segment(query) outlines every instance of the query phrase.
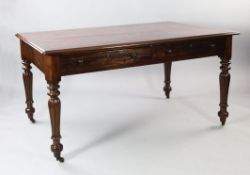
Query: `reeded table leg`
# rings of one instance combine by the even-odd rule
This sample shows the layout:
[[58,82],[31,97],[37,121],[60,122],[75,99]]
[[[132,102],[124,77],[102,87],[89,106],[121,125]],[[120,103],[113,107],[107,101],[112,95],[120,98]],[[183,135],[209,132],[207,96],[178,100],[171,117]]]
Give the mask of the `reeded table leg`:
[[34,106],[33,108],[33,103],[32,88],[33,74],[32,76],[31,68],[32,68],[30,64],[31,64],[31,62],[26,60],[23,60],[22,65],[23,63],[23,71],[24,69],[23,75],[23,79],[25,92],[26,98],[26,104],[27,106],[25,110],[28,116],[28,117],[33,124],[35,121],[33,117],[33,115],[35,111]]
[[54,154],[54,155],[58,161],[63,162],[64,162],[64,158],[62,157],[61,156],[61,151],[63,150],[63,146],[60,142],[61,135],[60,134],[60,111],[61,105],[60,100],[58,97],[60,93],[58,89],[59,89],[59,87],[58,82],[56,83],[48,83],[48,94],[50,97],[49,101],[48,102],[49,109],[51,122],[52,132],[52,136],[53,144],[51,145],[51,149]]
[[163,89],[164,89],[165,94],[167,98],[170,98],[170,92],[172,89],[170,85],[171,81],[171,70],[172,62],[167,62],[165,63],[164,64],[165,80],[165,85]]
[[227,110],[228,104],[228,93],[230,81],[230,72],[229,74],[230,66],[230,58],[222,57],[221,58],[221,68],[220,66],[221,71],[219,79],[220,85],[220,112],[219,110],[218,114],[220,118],[220,122],[221,120],[222,125],[225,125],[226,119],[227,118],[229,114]]

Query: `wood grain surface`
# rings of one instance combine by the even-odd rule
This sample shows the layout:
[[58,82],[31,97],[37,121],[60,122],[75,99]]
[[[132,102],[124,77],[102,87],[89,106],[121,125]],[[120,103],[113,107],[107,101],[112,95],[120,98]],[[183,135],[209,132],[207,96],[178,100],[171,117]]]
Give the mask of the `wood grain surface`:
[[239,33],[230,31],[203,27],[186,24],[182,24],[173,22],[160,22],[156,23],[138,24],[115,26],[107,27],[89,28],[66,30],[50,31],[40,32],[24,33],[20,33],[16,34],[17,37],[41,53],[44,54],[62,53],[66,51],[80,51],[112,48],[145,44],[164,42],[171,40],[177,41],[177,40],[202,38],[216,36],[234,35]]

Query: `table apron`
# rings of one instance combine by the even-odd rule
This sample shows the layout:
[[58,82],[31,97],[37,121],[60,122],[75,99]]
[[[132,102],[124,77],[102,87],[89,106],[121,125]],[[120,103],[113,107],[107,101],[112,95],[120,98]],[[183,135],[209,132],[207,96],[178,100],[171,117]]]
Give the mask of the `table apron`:
[[161,63],[164,63],[170,61],[175,61],[198,58],[219,55],[224,50],[225,46],[225,39],[226,38],[222,37],[215,38],[194,40],[165,43],[150,45],[135,47],[131,48],[129,47],[126,48],[91,52],[60,55],[61,75],[67,75],[90,72],[123,68],[139,66]]

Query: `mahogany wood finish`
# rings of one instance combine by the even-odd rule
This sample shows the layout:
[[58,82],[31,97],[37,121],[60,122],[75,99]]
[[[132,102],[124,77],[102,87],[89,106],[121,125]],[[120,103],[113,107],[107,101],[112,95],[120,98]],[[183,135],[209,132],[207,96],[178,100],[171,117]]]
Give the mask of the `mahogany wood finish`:
[[164,90],[167,98],[169,98],[171,88],[170,84],[171,66],[173,61],[192,59],[210,56],[219,56],[221,60],[220,87],[220,110],[218,114],[223,126],[228,116],[227,105],[229,83],[230,79],[229,68],[232,50],[232,36],[239,33],[222,30],[200,27],[190,25],[171,22],[158,22],[160,23],[141,24],[107,27],[66,30],[15,34],[20,39],[21,57],[23,61],[23,67],[24,71],[23,76],[25,88],[27,106],[26,111],[30,120],[34,122],[33,116],[34,110],[33,106],[32,87],[32,76],[30,63],[32,63],[42,71],[48,84],[48,91],[49,99],[48,103],[50,115],[52,131],[52,141],[51,149],[58,161],[63,162],[64,160],[61,156],[61,151],[63,150],[63,146],[60,141],[61,136],[60,131],[60,113],[61,105],[59,97],[59,83],[61,80],[61,76],[114,69],[164,63],[165,69],[165,83]]
[[34,106],[33,108],[33,104],[32,87],[33,75],[31,71],[31,62],[26,60],[23,60],[23,71],[24,69],[23,75],[23,79],[25,92],[26,98],[26,102],[27,108],[26,106],[25,112],[27,113],[28,117],[32,123],[35,123],[35,121],[33,117],[33,115],[35,111]]
[[220,87],[220,110],[218,113],[222,125],[225,125],[226,119],[227,118],[229,114],[227,110],[228,104],[228,95],[230,80],[230,73],[229,73],[231,61],[232,43],[232,38],[227,38],[226,40],[225,47],[226,45],[224,52],[219,56],[221,59],[221,68],[220,66],[221,72],[219,77]]
[[61,156],[61,151],[63,150],[63,146],[60,142],[61,135],[60,134],[60,115],[61,105],[60,100],[58,97],[60,93],[58,89],[59,89],[59,87],[58,83],[48,83],[48,90],[49,90],[48,94],[50,97],[48,104],[49,108],[50,116],[51,120],[52,132],[52,136],[53,144],[51,145],[51,149],[54,154],[55,158],[61,162],[65,161],[64,160]]
[[165,85],[163,89],[164,89],[165,94],[167,98],[170,98],[170,92],[172,89],[170,85],[171,83],[171,70],[172,62],[167,62],[165,63],[164,64],[165,79],[164,83],[165,81]]

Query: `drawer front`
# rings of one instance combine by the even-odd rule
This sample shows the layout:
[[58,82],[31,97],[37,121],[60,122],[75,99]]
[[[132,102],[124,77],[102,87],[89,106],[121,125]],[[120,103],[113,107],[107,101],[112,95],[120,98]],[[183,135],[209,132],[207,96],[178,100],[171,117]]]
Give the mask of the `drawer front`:
[[91,66],[100,65],[104,65],[108,63],[108,58],[107,60],[106,53],[104,52],[96,52],[98,53],[93,53],[83,54],[77,55],[63,56],[62,63],[62,67],[68,69],[68,68],[72,68],[74,69],[83,66]]
[[183,60],[187,59],[203,57],[215,55],[219,54],[223,47],[223,40],[221,39],[216,39],[210,40],[205,39],[201,40],[197,40],[180,42],[175,43],[156,46],[154,48],[154,57],[163,58],[161,59],[167,60],[165,59],[172,61]]
[[208,56],[217,55],[223,47],[223,39],[202,39],[204,40],[199,40],[181,41],[172,43],[151,45],[142,47],[112,50],[96,52],[85,53],[73,55],[68,55],[62,56],[61,63],[61,71],[62,75],[66,75],[80,73],[112,69],[152,64],[161,63],[168,61],[175,61]]
[[125,67],[130,67],[138,65],[143,65],[156,63],[156,62],[160,60],[154,59],[153,60],[153,56],[152,47],[147,47],[130,49],[126,49],[114,50],[89,53],[71,56],[62,56],[61,67],[61,71],[63,75],[73,74],[78,73],[95,71],[102,70],[113,69]]

